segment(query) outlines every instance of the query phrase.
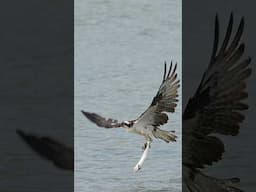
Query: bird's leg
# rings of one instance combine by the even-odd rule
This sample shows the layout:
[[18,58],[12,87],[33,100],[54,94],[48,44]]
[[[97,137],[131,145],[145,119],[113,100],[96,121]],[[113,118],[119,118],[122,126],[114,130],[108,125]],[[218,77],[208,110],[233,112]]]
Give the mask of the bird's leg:
[[146,137],[146,141],[142,147],[143,152],[147,147],[148,144],[150,149],[151,147],[151,145],[150,145],[152,141],[153,140],[149,137]]
[[143,152],[145,150],[147,146],[147,142],[145,142],[142,147]]
[[144,145],[146,150],[147,146],[149,146],[150,149],[151,147],[151,141],[147,141]]

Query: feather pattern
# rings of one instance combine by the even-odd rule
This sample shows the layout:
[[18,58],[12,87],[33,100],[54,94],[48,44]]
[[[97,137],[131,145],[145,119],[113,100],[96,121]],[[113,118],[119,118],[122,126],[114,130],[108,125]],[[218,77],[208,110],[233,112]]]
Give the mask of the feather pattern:
[[[196,145],[192,151],[190,143],[184,147],[186,154],[191,154],[187,157],[187,161],[199,167],[202,168],[204,164],[208,165],[215,161],[219,160],[222,155],[222,153],[217,152],[215,158],[207,154],[207,149],[204,155],[205,161],[194,160],[191,162],[191,159],[195,159],[198,154],[195,149],[196,147],[200,148],[202,139],[206,142],[212,142],[207,135],[217,133],[227,135],[237,135],[239,131],[239,124],[244,120],[244,116],[241,113],[241,111],[248,109],[248,105],[243,101],[248,97],[245,81],[251,74],[251,69],[249,66],[251,59],[250,58],[242,59],[245,48],[244,44],[239,42],[244,28],[244,19],[242,18],[237,31],[232,41],[230,43],[233,25],[233,15],[231,14],[225,37],[218,51],[219,33],[219,24],[218,17],[215,18],[215,35],[213,52],[209,66],[205,72],[194,97],[190,98],[183,114],[184,139],[188,140]],[[220,151],[224,152],[224,150],[220,144],[215,142],[215,145]],[[197,135],[200,134],[202,138],[198,139],[195,135]]]
[[233,39],[231,40],[233,25],[233,14],[231,14],[229,22],[223,42],[219,49],[219,22],[217,14],[215,20],[215,28],[213,49],[209,65],[204,73],[198,88],[194,96],[190,98],[183,114],[183,143],[182,147],[183,159],[183,178],[187,191],[192,192],[216,191],[231,192],[240,192],[241,190],[232,186],[240,180],[236,178],[226,179],[219,179],[205,175],[197,168],[203,168],[207,165],[211,165],[215,162],[220,161],[225,150],[224,145],[220,138],[211,134],[219,134],[236,136],[239,132],[240,125],[245,118],[241,111],[247,110],[248,106],[245,101],[248,96],[246,89],[246,81],[249,77],[251,73],[250,63],[252,58],[242,58],[244,53],[245,47],[244,43],[240,42],[244,27],[244,19],[242,18]]
[[168,122],[168,117],[166,113],[163,112],[171,112],[171,113],[175,112],[175,109],[177,105],[178,99],[178,89],[180,86],[180,82],[177,78],[177,73],[176,71],[177,67],[177,63],[173,66],[172,61],[168,72],[167,74],[166,71],[167,65],[165,61],[164,74],[163,79],[159,89],[156,95],[153,99],[151,104],[147,110],[136,120],[136,124],[139,125],[143,124],[142,128],[143,127],[150,125],[156,126],[156,127],[164,124]]
[[123,125],[116,120],[112,119],[111,118],[107,119],[95,113],[85,112],[86,111],[81,111],[84,116],[88,118],[91,122],[95,123],[97,126],[107,128],[118,128],[122,126]]

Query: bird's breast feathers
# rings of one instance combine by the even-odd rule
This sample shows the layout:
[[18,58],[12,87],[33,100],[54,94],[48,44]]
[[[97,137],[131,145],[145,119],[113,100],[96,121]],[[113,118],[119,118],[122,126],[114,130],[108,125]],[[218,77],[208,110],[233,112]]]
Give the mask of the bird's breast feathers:
[[135,125],[130,128],[127,128],[127,131],[133,133],[139,134],[145,136],[153,135],[152,134],[152,130],[153,132],[154,128],[153,126],[145,126],[147,127],[141,126],[134,124]]

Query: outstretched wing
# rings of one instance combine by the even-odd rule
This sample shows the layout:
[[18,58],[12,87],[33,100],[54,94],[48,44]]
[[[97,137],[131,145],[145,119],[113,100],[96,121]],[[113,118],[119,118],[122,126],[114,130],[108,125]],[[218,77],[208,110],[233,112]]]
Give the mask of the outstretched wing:
[[251,75],[251,69],[249,65],[251,60],[250,58],[242,59],[245,47],[243,43],[240,42],[244,27],[244,19],[242,18],[237,31],[232,40],[230,42],[233,24],[233,15],[231,14],[225,37],[221,46],[218,45],[219,39],[219,23],[218,18],[216,15],[215,24],[215,35],[212,55],[209,66],[205,72],[198,88],[194,96],[190,98],[183,115],[183,126],[185,127],[183,137],[183,154],[184,158],[183,162],[196,168],[202,168],[206,165],[211,165],[212,162],[220,160],[224,151],[224,146],[221,140],[214,136],[209,136],[209,134],[216,133],[227,135],[238,135],[240,123],[244,120],[244,116],[240,112],[249,108],[244,101],[248,96],[246,89],[246,84],[245,80]]
[[172,66],[172,62],[169,69],[168,74],[167,73],[167,67],[165,62],[163,80],[157,93],[148,109],[137,119],[135,123],[138,125],[140,124],[142,127],[151,126],[159,126],[164,124],[168,122],[168,117],[166,113],[163,112],[175,112],[175,107],[177,106],[178,98],[178,89],[180,86],[180,82],[177,78],[177,74],[176,72],[177,66],[177,62],[174,67],[173,69]]
[[97,126],[107,128],[117,128],[122,127],[122,124],[117,121],[118,120],[110,119],[112,118],[107,119],[95,113],[85,112],[86,111],[81,111],[85,117],[86,117],[92,122],[96,124]]
[[74,150],[52,139],[48,137],[40,137],[33,135],[24,133],[24,132],[20,130],[16,130],[17,134],[36,152],[42,157],[47,159],[51,161],[58,167],[62,169],[71,170],[75,169],[74,168]]

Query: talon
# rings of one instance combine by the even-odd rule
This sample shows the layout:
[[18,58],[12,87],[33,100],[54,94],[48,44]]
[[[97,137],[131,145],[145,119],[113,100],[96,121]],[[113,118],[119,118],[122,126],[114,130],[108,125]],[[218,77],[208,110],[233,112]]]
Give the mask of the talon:
[[142,147],[143,152],[146,148],[147,146],[147,143],[144,143],[144,144]]

